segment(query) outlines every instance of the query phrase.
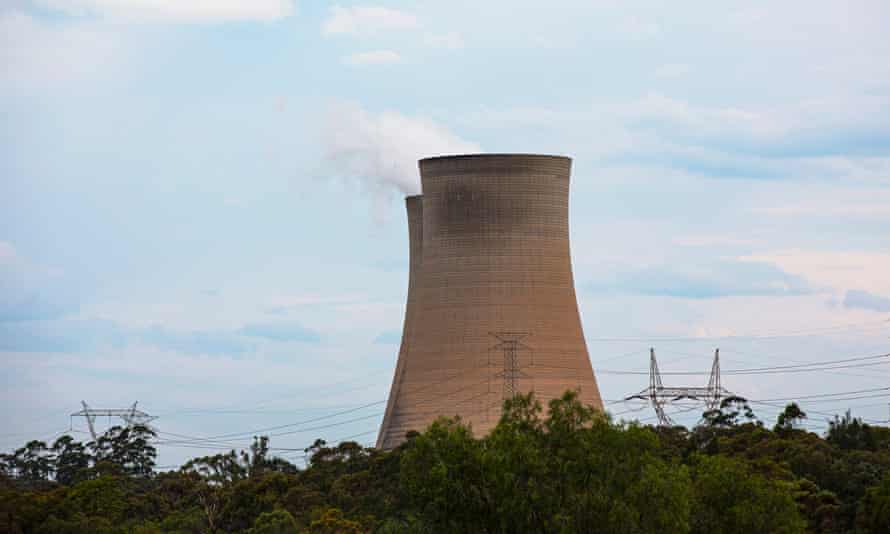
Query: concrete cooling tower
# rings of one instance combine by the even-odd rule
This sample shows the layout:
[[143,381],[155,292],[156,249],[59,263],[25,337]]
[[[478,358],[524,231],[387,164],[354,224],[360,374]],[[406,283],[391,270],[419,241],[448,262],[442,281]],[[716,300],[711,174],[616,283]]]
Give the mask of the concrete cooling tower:
[[471,424],[476,436],[486,434],[498,421],[503,398],[531,391],[544,403],[570,389],[579,390],[581,401],[602,410],[602,402],[588,355],[577,307],[570,257],[568,222],[568,201],[571,160],[565,157],[537,155],[491,155],[433,157],[419,161],[423,194],[406,199],[409,227],[410,257],[409,286],[402,340],[388,403],[376,447],[389,450],[403,441],[408,430],[423,431],[437,416],[457,416]]

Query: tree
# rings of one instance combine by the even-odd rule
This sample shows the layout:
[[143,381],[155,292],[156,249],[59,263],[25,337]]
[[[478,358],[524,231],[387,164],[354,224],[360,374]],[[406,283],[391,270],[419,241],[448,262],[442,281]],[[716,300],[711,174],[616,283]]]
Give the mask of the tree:
[[249,449],[193,459],[177,471],[145,476],[155,456],[147,431],[116,428],[86,446],[65,435],[48,447],[37,440],[1,457],[6,476],[0,476],[0,533],[140,533],[297,532],[303,533],[406,532],[582,532],[615,534],[680,533],[730,534],[744,532],[797,533],[890,532],[890,429],[866,425],[848,414],[835,420],[826,436],[791,429],[803,414],[790,405],[773,429],[756,423],[743,398],[729,399],[691,433],[682,427],[655,428],[637,423],[613,422],[608,416],[580,403],[576,392],[568,392],[544,406],[531,394],[507,399],[496,427],[485,436],[476,436],[460,419],[440,419],[390,452],[369,449],[350,441],[332,445],[319,440],[306,451],[310,457],[305,470],[270,455],[269,439],[257,437]]
[[801,410],[797,403],[792,402],[788,404],[778,416],[776,425],[774,429],[776,432],[789,431],[796,427],[801,421],[807,418],[806,413]]
[[[293,516],[285,510],[279,508],[270,512],[265,512],[260,515],[255,522],[253,527],[248,530],[247,534],[298,534],[298,526]],[[332,531],[336,533],[342,531]]]
[[739,396],[730,396],[723,399],[717,409],[706,411],[702,416],[704,420],[704,425],[713,428],[728,428],[733,427],[741,423],[740,418],[744,418],[748,422],[752,422],[757,419],[749,405],[747,399]]
[[0,475],[2,475],[2,478],[15,478],[15,464],[14,457],[15,456],[3,453],[0,456]]
[[321,513],[320,517],[312,521],[307,532],[309,534],[361,534],[366,531],[359,522],[353,521],[345,518],[343,513],[340,509],[334,508],[328,508]]
[[692,435],[692,442],[694,449],[711,454],[716,454],[718,450],[718,437],[734,433],[744,424],[757,422],[756,417],[745,398],[738,396],[730,396],[723,399],[718,407],[703,413],[701,422],[694,429]]
[[268,456],[269,448],[269,438],[265,436],[255,437],[248,451],[242,451],[238,455],[233,449],[227,453],[196,458],[189,461],[180,468],[181,473],[194,473],[212,485],[219,486],[230,484],[243,480],[249,477],[257,477],[266,472],[296,473],[297,469],[294,465],[281,458]]
[[692,516],[692,533],[745,534],[754,532],[787,533],[805,532],[806,524],[800,516],[790,489],[753,473],[737,460],[719,456],[707,456],[699,455],[694,458],[693,476],[695,496],[695,509]]
[[875,450],[876,440],[871,428],[868,424],[863,423],[860,418],[854,418],[848,410],[842,418],[835,416],[834,420],[829,422],[829,427],[826,438],[828,442],[842,449],[849,450]]
[[53,464],[50,452],[45,442],[37,440],[33,440],[28,442],[25,446],[16,450],[12,456],[9,462],[11,469],[15,476],[27,481],[40,481],[49,479],[53,471]]
[[491,530],[508,531],[545,531],[551,516],[552,503],[558,497],[551,491],[554,486],[553,481],[548,478],[552,466],[544,443],[545,421],[541,419],[542,405],[532,394],[518,396],[504,400],[502,414],[497,426],[481,444],[480,459],[482,471],[480,494],[489,497],[479,504],[488,502],[492,508],[487,513]]
[[155,432],[147,426],[140,425],[129,427],[114,426],[108,430],[94,442],[87,445],[93,449],[96,463],[107,463],[117,467],[125,474],[147,477],[152,474],[157,454],[155,447],[150,444],[150,440],[156,436]]
[[890,474],[887,474],[879,485],[868,489],[857,510],[856,525],[866,532],[883,533],[890,532]]
[[[440,420],[404,447],[402,465],[402,481],[416,508],[420,524],[436,532],[590,532],[627,533],[688,532],[692,505],[691,481],[686,467],[667,463],[658,456],[659,441],[652,430],[635,425],[618,425],[579,401],[576,392],[569,392],[548,404],[548,417],[542,418],[542,407],[533,395],[522,395],[506,400],[500,421],[488,436],[474,440],[467,427],[454,420]],[[399,524],[389,521],[387,528],[396,529]]]
[[266,467],[267,461],[269,436],[262,436],[258,437],[254,436],[254,440],[250,447],[249,452],[241,451],[242,461],[246,467],[250,477],[255,477],[262,473]]
[[179,469],[184,473],[194,473],[212,485],[219,486],[236,482],[245,479],[248,473],[248,469],[242,462],[238,455],[233,450],[227,453],[196,458],[189,461]]
[[833,492],[819,488],[816,484],[806,478],[802,478],[797,480],[797,487],[795,493],[795,499],[801,512],[808,522],[809,532],[837,532],[838,514],[840,507],[840,502],[838,498]]
[[95,479],[85,481],[77,484],[66,493],[63,508],[76,511],[87,517],[94,517],[106,519],[115,524],[119,524],[126,518],[128,505],[126,494],[125,480],[117,477],[109,476],[102,476]]
[[660,443],[652,429],[633,424],[615,424],[602,414],[580,404],[576,392],[568,392],[560,398],[551,400],[543,438],[550,465],[547,478],[557,484],[552,493],[556,500],[550,506],[551,526],[547,529],[578,532],[631,533],[644,532],[688,532],[691,506],[691,483],[686,467],[666,462],[659,457]]
[[67,519],[61,519],[55,516],[51,516],[36,530],[36,534],[115,534],[119,531],[109,519],[102,517],[88,517],[83,514],[78,513]]
[[481,443],[473,437],[471,430],[458,419],[440,418],[433,422],[426,432],[416,437],[403,453],[401,463],[401,482],[407,494],[427,523],[438,531],[450,531],[479,532],[484,530],[483,523],[496,504],[487,500],[482,481]]
[[52,449],[56,481],[64,485],[72,485],[89,477],[88,471],[93,459],[82,443],[75,441],[70,435],[63,435],[52,444]]
[[266,472],[296,473],[296,467],[292,464],[281,458],[275,457],[269,457],[269,436],[255,436],[253,442],[250,447],[249,452],[241,451],[241,456],[242,464],[247,471],[249,477],[254,477],[259,476]]

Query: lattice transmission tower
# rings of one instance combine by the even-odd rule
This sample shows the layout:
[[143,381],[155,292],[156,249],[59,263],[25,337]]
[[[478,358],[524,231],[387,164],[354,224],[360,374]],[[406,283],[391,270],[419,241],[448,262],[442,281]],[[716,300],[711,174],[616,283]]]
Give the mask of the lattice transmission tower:
[[719,347],[715,352],[707,387],[693,386],[667,387],[663,385],[656,358],[654,348],[650,348],[649,387],[638,393],[625,398],[625,400],[639,399],[649,401],[657,416],[659,426],[673,426],[674,422],[665,410],[665,405],[682,400],[691,400],[703,402],[707,410],[712,410],[718,407],[722,399],[733,394],[723,388],[721,384],[719,354]]
[[130,408],[120,409],[100,409],[90,408],[85,401],[82,401],[83,409],[77,412],[71,414],[71,417],[85,417],[89,430],[94,440],[98,439],[97,433],[95,427],[95,422],[97,417],[102,416],[113,417],[117,417],[125,422],[127,429],[137,425],[148,426],[148,423],[158,418],[137,409],[138,400]]
[[494,376],[503,379],[503,398],[508,399],[519,393],[518,386],[518,380],[530,377],[523,372],[521,359],[524,354],[532,355],[532,348],[522,342],[524,338],[529,337],[532,333],[524,332],[501,331],[489,333],[500,342],[490,348],[503,352],[503,370]]

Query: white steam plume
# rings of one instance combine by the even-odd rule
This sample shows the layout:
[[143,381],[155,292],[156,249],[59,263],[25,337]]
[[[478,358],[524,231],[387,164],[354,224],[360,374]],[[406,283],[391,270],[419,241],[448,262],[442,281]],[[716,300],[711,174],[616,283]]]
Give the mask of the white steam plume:
[[417,164],[418,159],[425,157],[454,154],[479,153],[479,145],[461,139],[442,126],[429,119],[408,116],[393,112],[371,113],[354,103],[338,103],[331,106],[326,115],[323,141],[326,159],[329,167],[336,175],[367,180],[372,187],[391,185],[407,195],[419,194],[421,190]]

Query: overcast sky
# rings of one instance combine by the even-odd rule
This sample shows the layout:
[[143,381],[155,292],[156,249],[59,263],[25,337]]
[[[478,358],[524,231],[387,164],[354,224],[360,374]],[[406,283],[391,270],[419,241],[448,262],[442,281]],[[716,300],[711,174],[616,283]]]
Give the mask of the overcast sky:
[[[726,370],[890,353],[890,9],[885,1],[718,2],[536,1],[295,2],[288,0],[5,0],[0,8],[0,351],[3,363],[0,449],[64,431],[82,399],[97,407],[124,407],[137,400],[165,432],[202,436],[250,431],[314,418],[385,399],[396,357],[407,282],[407,234],[402,197],[419,189],[415,160],[423,156],[481,151],[557,153],[574,157],[571,197],[572,254],[583,324],[604,398],[616,400],[646,387],[647,377],[606,374],[608,370],[648,369],[648,347],[655,346],[663,370],[708,370],[716,346]],[[844,371],[724,377],[724,386],[753,400],[888,387],[890,365]],[[320,436],[372,442],[383,406],[379,404],[318,422],[328,427],[273,438],[273,446],[300,447]],[[869,420],[887,420],[889,396],[803,404],[804,409],[833,413],[849,406]],[[163,446],[162,465],[203,451]],[[707,376],[671,377],[666,384],[704,385]],[[754,409],[771,424],[776,409],[761,405]],[[823,429],[825,417],[813,414],[812,429]],[[615,413],[637,407],[614,404]]]

